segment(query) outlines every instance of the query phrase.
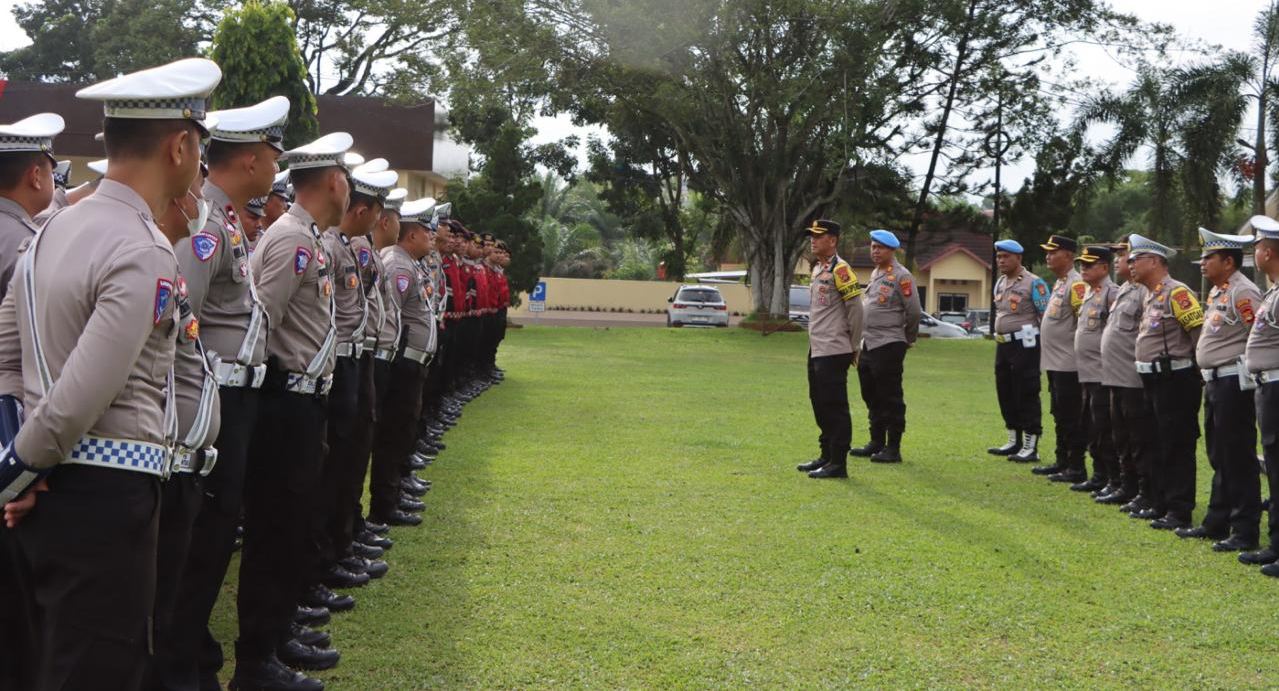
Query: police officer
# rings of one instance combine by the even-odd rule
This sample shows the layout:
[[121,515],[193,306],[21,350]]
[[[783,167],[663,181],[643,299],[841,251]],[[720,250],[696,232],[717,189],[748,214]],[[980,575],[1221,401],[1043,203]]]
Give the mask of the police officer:
[[1212,546],[1217,552],[1256,550],[1261,512],[1259,479],[1256,461],[1256,415],[1253,389],[1255,385],[1243,360],[1248,336],[1262,301],[1258,287],[1239,270],[1243,264],[1243,248],[1252,244],[1253,237],[1220,234],[1201,228],[1202,252],[1201,273],[1212,286],[1204,315],[1204,326],[1197,345],[1195,357],[1204,381],[1204,428],[1209,463],[1214,470],[1208,506],[1201,525],[1176,531],[1179,537],[1219,540]]
[[1054,463],[1034,468],[1033,473],[1047,476],[1054,482],[1079,483],[1085,481],[1084,454],[1087,437],[1087,423],[1082,419],[1083,403],[1074,350],[1074,337],[1078,321],[1078,310],[1087,288],[1074,266],[1074,256],[1078,246],[1074,239],[1052,234],[1048,241],[1042,244],[1047,265],[1056,277],[1041,324],[1042,357],[1040,366],[1046,371],[1050,397],[1050,411],[1054,419],[1056,446]]
[[1078,377],[1082,390],[1082,403],[1089,450],[1093,458],[1093,474],[1088,480],[1070,485],[1073,491],[1090,492],[1097,496],[1113,482],[1117,484],[1120,476],[1111,427],[1111,392],[1103,382],[1103,369],[1102,340],[1105,326],[1109,318],[1109,308],[1118,289],[1110,278],[1114,252],[1107,246],[1091,245],[1086,247],[1078,259],[1082,269],[1081,276],[1087,288],[1078,308],[1078,323],[1075,335],[1075,348]]
[[863,338],[864,312],[861,287],[851,266],[838,255],[837,248],[841,227],[835,220],[814,220],[807,230],[814,259],[810,289],[811,300],[809,332],[808,384],[810,401],[819,430],[820,457],[796,467],[814,479],[847,478],[846,460],[851,444],[851,425],[847,394],[847,371],[856,360]]
[[497,274],[499,311],[498,315],[499,333],[493,359],[494,363],[493,369],[495,378],[499,381],[504,380],[504,371],[496,365],[496,350],[505,338],[507,324],[508,310],[510,303],[510,283],[506,272],[511,260],[509,248],[503,240],[497,240],[495,246],[496,250],[495,263],[495,270]]
[[1239,562],[1250,565],[1261,565],[1262,574],[1279,578],[1279,510],[1276,506],[1276,499],[1279,495],[1279,222],[1264,216],[1254,216],[1250,221],[1257,235],[1254,254],[1257,270],[1268,277],[1270,285],[1255,316],[1255,323],[1248,337],[1245,361],[1258,386],[1255,394],[1256,406],[1271,501],[1267,526],[1268,548],[1239,554]]
[[870,234],[870,257],[876,265],[862,299],[865,316],[864,336],[857,370],[862,398],[868,409],[869,437],[867,445],[851,450],[852,456],[867,457],[878,463],[901,463],[900,443],[904,431],[906,406],[902,389],[903,368],[906,351],[917,339],[921,307],[911,274],[896,260],[894,252],[901,246],[898,238],[888,230],[873,230]]
[[1140,375],[1135,371],[1135,343],[1141,319],[1146,291],[1143,286],[1132,279],[1129,266],[1128,237],[1124,235],[1114,247],[1116,274],[1124,283],[1119,286],[1110,304],[1101,342],[1102,364],[1102,385],[1110,390],[1111,432],[1120,471],[1119,478],[1112,477],[1109,489],[1095,498],[1098,503],[1119,506],[1126,513],[1132,514],[1148,508],[1147,498],[1151,496],[1149,478],[1154,448],[1150,408],[1143,389]]
[[29,417],[0,459],[0,504],[33,480],[33,473],[46,477],[48,492],[26,492],[5,507],[8,520],[21,519],[16,532],[30,567],[39,647],[34,688],[137,688],[146,669],[156,578],[159,481],[167,470],[177,430],[170,383],[177,330],[175,303],[179,268],[168,240],[154,224],[174,198],[185,195],[198,171],[206,100],[222,76],[216,64],[204,59],[188,59],[109,80],[77,91],[77,97],[104,102],[105,142],[111,168],[94,195],[52,217],[26,251],[15,272],[13,287],[0,308],[0,396],[24,402]]
[[1038,440],[1042,432],[1040,393],[1040,354],[1039,323],[1048,303],[1047,283],[1021,266],[1024,249],[1016,240],[1002,240],[995,243],[997,265],[1001,275],[995,286],[995,310],[994,323],[996,346],[995,372],[998,401],[1008,436],[1006,445],[988,449],[989,454],[1008,457],[1012,461],[1027,463],[1037,461]]
[[323,688],[321,684],[284,665],[277,656],[277,647],[290,646],[297,666],[332,667],[337,652],[298,644],[289,637],[297,602],[336,610],[353,608],[354,599],[339,597],[322,585],[309,583],[319,567],[306,541],[322,468],[327,396],[331,385],[336,343],[333,262],[324,248],[320,230],[340,223],[351,197],[345,155],[352,142],[351,135],[339,131],[285,153],[297,202],[265,233],[250,261],[255,285],[271,324],[267,348],[267,371],[260,395],[258,418],[249,447],[244,499],[244,534],[237,605],[240,626],[234,682],[240,687]]
[[37,226],[41,226],[51,215],[60,209],[69,206],[72,202],[67,189],[71,167],[71,160],[58,161],[54,167],[53,174],[54,191],[51,201],[44,209],[32,217]]
[[1139,513],[1141,518],[1151,518],[1151,528],[1169,530],[1189,526],[1195,502],[1195,455],[1198,436],[1201,380],[1195,361],[1195,348],[1204,320],[1203,310],[1192,290],[1169,275],[1167,259],[1176,251],[1136,233],[1130,236],[1131,268],[1134,278],[1145,286],[1148,292],[1143,308],[1142,320],[1135,346],[1136,365],[1151,404],[1157,427],[1158,463],[1152,469],[1153,508]]
[[264,195],[249,199],[243,208],[243,225],[247,241],[251,250],[263,227],[266,202],[268,197]]
[[262,229],[264,230],[272,225],[287,211],[292,199],[292,187],[289,181],[289,174],[287,170],[279,173],[275,176],[265,203],[263,207],[263,216]]

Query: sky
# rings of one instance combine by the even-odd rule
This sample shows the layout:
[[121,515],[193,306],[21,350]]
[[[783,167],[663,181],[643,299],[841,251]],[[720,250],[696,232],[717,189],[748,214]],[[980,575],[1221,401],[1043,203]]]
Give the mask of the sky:
[[[1248,51],[1252,45],[1251,30],[1254,19],[1269,0],[1111,0],[1111,5],[1117,10],[1130,13],[1146,21],[1169,24],[1184,36],[1233,50]],[[1133,72],[1114,57],[1111,50],[1089,46],[1076,49],[1077,68],[1081,75],[1121,88],[1132,80]],[[538,132],[535,143],[557,140],[575,133],[584,141],[588,135],[601,133],[598,128],[575,128],[567,117],[543,117],[535,122]],[[13,0],[0,0],[0,51],[10,50],[30,42],[14,22],[11,11],[17,2]],[[1025,160],[1005,165],[1003,178],[1008,189],[1015,190],[1033,170],[1033,161]],[[906,161],[909,166],[920,172],[927,166],[926,157],[920,156]],[[1192,54],[1174,60],[1194,59]]]

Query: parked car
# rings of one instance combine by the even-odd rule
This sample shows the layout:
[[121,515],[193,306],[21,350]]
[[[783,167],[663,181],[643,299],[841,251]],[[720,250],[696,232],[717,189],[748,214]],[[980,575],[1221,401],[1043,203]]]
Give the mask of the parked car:
[[791,285],[789,291],[789,318],[790,320],[807,328],[810,317],[810,306],[811,294],[808,286],[798,285]]
[[990,315],[990,309],[972,309],[968,310],[965,322],[961,325],[971,333],[982,332],[988,330]]
[[708,285],[684,285],[679,288],[674,296],[668,298],[667,327],[693,326],[706,326],[727,327],[729,322],[727,305],[718,289]]
[[925,313],[921,315],[919,329],[920,335],[925,335],[932,338],[969,338],[969,332],[959,325],[946,322]]
[[935,315],[938,320],[948,323],[962,326],[966,331],[968,327],[962,325],[967,319],[967,314],[964,312],[940,312]]

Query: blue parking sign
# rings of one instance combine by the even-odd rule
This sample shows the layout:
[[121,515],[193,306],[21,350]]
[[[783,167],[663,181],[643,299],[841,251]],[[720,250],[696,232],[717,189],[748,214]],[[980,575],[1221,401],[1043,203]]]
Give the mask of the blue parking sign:
[[529,310],[535,312],[540,312],[545,310],[545,303],[547,295],[547,286],[545,281],[539,281],[535,286],[530,296],[530,301]]

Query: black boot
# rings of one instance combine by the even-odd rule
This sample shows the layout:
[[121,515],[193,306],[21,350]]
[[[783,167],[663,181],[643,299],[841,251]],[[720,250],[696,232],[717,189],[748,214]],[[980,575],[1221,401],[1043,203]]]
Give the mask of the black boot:
[[820,468],[807,473],[809,477],[815,479],[844,478],[848,478],[846,464],[843,460],[829,462]]
[[1039,435],[1031,433],[1024,433],[1022,436],[1022,444],[1019,451],[1009,456],[1009,460],[1019,463],[1031,463],[1039,460],[1037,453]]
[[880,450],[871,456],[872,463],[902,463],[902,457],[900,453],[901,436],[901,432],[896,431],[889,434],[886,445]]
[[867,443],[862,447],[854,448],[849,451],[849,456],[858,457],[869,458],[885,448],[885,430],[872,428],[869,433],[869,437]]
[[1001,456],[1011,456],[1017,452],[1022,446],[1021,434],[1018,430],[1012,429],[1007,429],[1008,438],[1007,443],[1001,446],[988,448],[987,452],[992,455]]
[[284,665],[274,654],[265,659],[254,661],[238,658],[234,675],[228,688],[234,691],[323,691],[324,684]]

